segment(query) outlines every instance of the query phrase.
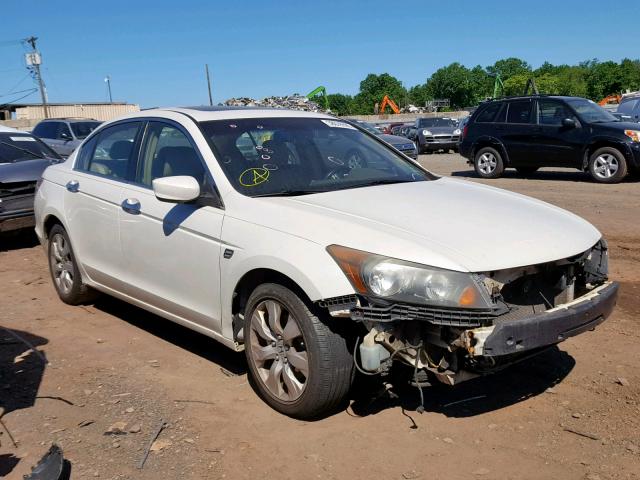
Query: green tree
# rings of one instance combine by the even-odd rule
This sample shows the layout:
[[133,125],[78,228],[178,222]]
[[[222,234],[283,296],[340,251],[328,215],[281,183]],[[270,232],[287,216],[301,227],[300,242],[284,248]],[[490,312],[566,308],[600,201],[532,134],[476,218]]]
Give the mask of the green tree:
[[640,60],[631,60],[626,58],[621,61],[620,67],[621,81],[623,90],[637,91],[640,90]]
[[373,114],[375,103],[380,104],[386,94],[399,105],[404,105],[407,98],[407,91],[400,81],[386,72],[380,75],[370,74],[360,83],[360,92],[355,96],[353,104],[354,111],[351,113],[362,114]]
[[352,110],[354,109],[353,101],[353,97],[349,95],[339,94],[328,94],[327,98],[329,105],[330,110],[336,115],[341,116],[352,114]]
[[620,65],[612,61],[603,62],[601,63],[594,59],[586,76],[587,86],[587,95],[594,100],[598,100],[612,94],[619,94],[622,90],[622,73]]
[[464,66],[456,62],[444,67],[438,69],[427,81],[425,89],[427,93],[431,98],[444,99],[449,99],[452,107],[461,107],[471,105],[474,100],[474,95],[472,89],[472,83],[470,77],[470,71]]
[[513,76],[518,75],[531,75],[532,70],[529,64],[523,60],[511,56],[510,58],[499,60],[494,63],[494,65],[487,67],[487,72],[492,75],[499,73],[503,81],[507,80]]
[[420,84],[410,88],[408,92],[409,98],[410,103],[417,106],[425,106],[425,103],[433,98],[428,89],[427,88],[426,84]]

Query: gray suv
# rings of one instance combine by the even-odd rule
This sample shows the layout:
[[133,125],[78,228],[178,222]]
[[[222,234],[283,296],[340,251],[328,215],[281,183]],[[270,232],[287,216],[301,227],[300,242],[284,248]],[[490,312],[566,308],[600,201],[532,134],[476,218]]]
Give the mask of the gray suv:
[[43,120],[34,127],[32,133],[41,139],[57,153],[64,157],[68,157],[82,142],[89,134],[99,126],[102,122],[93,119],[81,118],[62,118],[60,119],[51,119]]
[[617,109],[616,114],[620,115],[622,121],[640,122],[640,91],[630,95],[624,95],[620,104]]

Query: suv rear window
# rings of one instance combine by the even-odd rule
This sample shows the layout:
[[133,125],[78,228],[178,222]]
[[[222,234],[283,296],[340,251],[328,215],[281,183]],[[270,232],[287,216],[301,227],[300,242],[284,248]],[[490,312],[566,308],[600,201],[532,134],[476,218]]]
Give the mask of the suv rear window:
[[488,105],[487,107],[480,112],[476,120],[477,123],[489,123],[494,121],[496,116],[502,105],[502,103],[497,102]]
[[507,117],[507,123],[513,123],[522,124],[531,123],[531,111],[533,102],[529,100],[518,101],[510,102],[509,105]]

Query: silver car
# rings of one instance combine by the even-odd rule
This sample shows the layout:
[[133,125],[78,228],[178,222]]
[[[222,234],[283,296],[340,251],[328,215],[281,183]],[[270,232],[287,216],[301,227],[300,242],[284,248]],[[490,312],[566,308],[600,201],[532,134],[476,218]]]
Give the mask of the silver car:
[[32,133],[41,139],[57,153],[66,158],[75,150],[89,134],[99,126],[102,122],[93,119],[81,118],[63,118],[59,119],[51,119],[43,120],[34,127]]

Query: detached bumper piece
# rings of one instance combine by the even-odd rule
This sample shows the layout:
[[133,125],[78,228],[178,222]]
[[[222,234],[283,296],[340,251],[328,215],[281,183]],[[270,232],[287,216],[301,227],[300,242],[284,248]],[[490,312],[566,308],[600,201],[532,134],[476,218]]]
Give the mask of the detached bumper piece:
[[484,340],[480,348],[476,348],[476,355],[495,357],[514,354],[556,344],[581,333],[593,329],[604,321],[611,313],[617,301],[619,286],[616,282],[610,282],[599,287],[572,302],[538,314],[516,320],[504,321],[497,320],[492,331]]

